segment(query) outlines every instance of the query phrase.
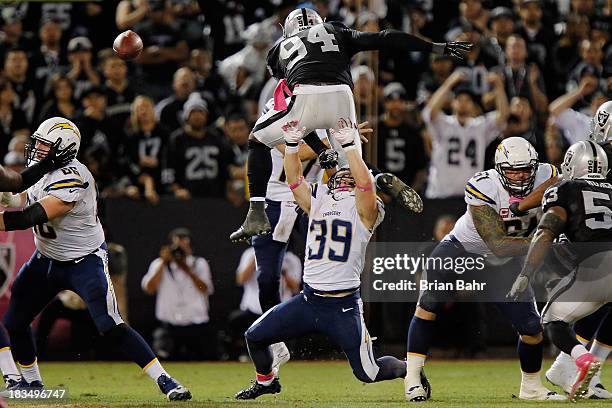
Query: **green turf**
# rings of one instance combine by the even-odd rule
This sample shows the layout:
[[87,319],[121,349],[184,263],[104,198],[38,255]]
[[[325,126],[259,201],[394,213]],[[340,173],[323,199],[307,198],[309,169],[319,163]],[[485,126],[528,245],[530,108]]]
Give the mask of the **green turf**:
[[[166,369],[192,391],[194,398],[190,403],[173,403],[172,406],[185,405],[191,407],[242,406],[247,407],[345,407],[349,408],[368,407],[404,407],[408,405],[403,396],[403,380],[397,380],[375,384],[363,384],[354,378],[348,364],[344,362],[291,362],[281,369],[282,392],[274,396],[264,396],[253,402],[233,400],[234,393],[249,384],[253,374],[252,365],[245,363],[204,363],[166,364]],[[47,387],[65,386],[69,389],[71,406],[86,407],[147,407],[168,405],[152,381],[132,364],[124,363],[41,363],[41,370]],[[517,361],[452,361],[454,362],[434,361],[427,365],[427,373],[433,388],[433,400],[420,405],[427,407],[534,407],[537,403],[526,403],[513,398],[512,394],[517,394],[520,378]],[[568,407],[569,402],[543,403],[545,407]],[[581,401],[591,407],[611,405],[600,401]],[[612,375],[604,377],[611,384]],[[10,405],[25,407],[24,403]]]

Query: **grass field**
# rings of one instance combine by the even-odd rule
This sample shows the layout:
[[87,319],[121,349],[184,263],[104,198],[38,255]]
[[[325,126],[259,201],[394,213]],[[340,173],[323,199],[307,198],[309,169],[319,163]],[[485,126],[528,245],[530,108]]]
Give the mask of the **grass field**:
[[[131,363],[41,363],[41,371],[47,387],[67,386],[70,394],[69,406],[88,407],[150,407],[163,405],[197,407],[239,406],[248,407],[343,407],[351,408],[368,407],[404,407],[408,405],[403,396],[403,380],[397,380],[375,384],[363,384],[355,379],[347,363],[340,361],[328,362],[291,362],[281,369],[282,392],[273,396],[266,395],[252,402],[233,400],[234,393],[248,384],[253,375],[252,366],[246,363],[188,363],[165,364],[168,371],[193,391],[194,398],[191,402],[169,404],[150,380]],[[434,361],[426,367],[433,390],[432,401],[420,405],[427,407],[534,407],[537,403],[526,403],[512,397],[517,394],[520,377],[517,361]],[[601,401],[580,401],[591,407],[612,405]],[[569,402],[543,403],[545,407],[568,407]],[[10,403],[10,406],[26,407],[56,406],[37,404]],[[612,384],[612,375],[603,374],[607,384]]]

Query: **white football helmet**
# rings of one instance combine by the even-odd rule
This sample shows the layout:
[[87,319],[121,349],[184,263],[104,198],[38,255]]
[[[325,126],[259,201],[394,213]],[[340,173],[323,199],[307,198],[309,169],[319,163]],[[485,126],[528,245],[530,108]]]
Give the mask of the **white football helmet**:
[[31,137],[31,141],[26,147],[25,152],[27,164],[39,161],[46,156],[47,150],[42,150],[36,147],[37,141],[47,146],[51,146],[60,140],[58,150],[63,150],[74,144],[75,152],[78,152],[81,138],[80,132],[76,125],[70,120],[60,117],[53,117],[42,122]]
[[578,142],[569,147],[564,157],[564,161],[561,165],[563,179],[568,180],[583,178],[595,178],[602,179],[606,177],[608,172],[608,161],[607,156],[602,147],[590,140]]
[[[495,158],[495,168],[499,174],[502,183],[504,187],[512,196],[519,197],[524,197],[531,192],[534,184],[539,162],[537,153],[532,145],[525,139],[521,137],[509,137],[501,142],[496,149]],[[523,180],[513,180],[507,177],[505,173],[506,170],[530,170],[530,176]]]
[[612,101],[607,101],[600,105],[592,119],[591,124],[591,131],[588,137],[596,143],[601,144],[612,141]]
[[315,10],[308,8],[300,8],[291,12],[286,18],[283,27],[283,37],[287,38],[292,36],[303,30],[307,29],[323,22],[323,20]]

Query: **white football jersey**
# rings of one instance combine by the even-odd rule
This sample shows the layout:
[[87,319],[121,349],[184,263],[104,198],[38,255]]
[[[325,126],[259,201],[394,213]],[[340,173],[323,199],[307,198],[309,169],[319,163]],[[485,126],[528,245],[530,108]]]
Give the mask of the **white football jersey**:
[[[536,228],[542,213],[540,206],[530,210],[527,215],[520,217],[514,216],[509,209],[510,195],[502,184],[499,173],[494,169],[477,173],[465,184],[465,201],[468,205],[481,206],[486,205],[492,207],[503,218],[509,236],[529,236]],[[479,254],[493,254],[476,230],[471,214],[468,209],[456,223],[453,229],[445,239],[452,235],[460,242],[468,252]],[[547,180],[558,175],[556,167],[546,163],[539,163],[534,184],[534,189]]]
[[378,215],[374,228],[370,230],[364,226],[358,214],[354,193],[340,193],[344,198],[336,200],[332,194],[328,194],[327,185],[313,184],[312,189],[311,207],[309,217],[309,231],[307,237],[303,281],[314,289],[322,291],[334,291],[358,288],[361,282],[360,278],[364,265],[367,245],[376,227],[382,222],[385,214],[382,202],[378,198]]
[[[284,158],[283,154],[278,149],[274,148],[271,151],[273,167],[271,176],[268,183],[266,198],[275,201],[295,201],[294,197],[286,181],[283,162]],[[302,164],[304,179],[310,183],[321,183],[324,171],[321,167],[317,158],[306,161],[303,161]],[[321,140],[327,138],[326,130],[316,130],[317,134]]]
[[423,112],[423,117],[432,141],[432,149],[426,193],[426,197],[432,199],[438,198],[459,197],[463,195],[465,183],[474,173],[484,169],[486,147],[496,139],[502,129],[496,124],[497,112],[490,112],[484,115],[468,119],[463,127],[455,116],[438,113],[435,120],[431,120],[431,110],[426,108]]
[[74,202],[75,206],[66,214],[40,225],[34,227],[35,243],[38,250],[45,256],[58,261],[66,261],[78,259],[93,252],[103,244],[105,240],[103,229],[97,215],[97,194],[95,180],[85,165],[75,159],[65,167],[49,173],[27,190],[27,206],[49,195],[56,197],[66,202]]
[[590,132],[591,117],[581,112],[568,108],[555,117],[554,118],[554,123],[563,133],[569,143],[573,144],[583,140],[587,140]]

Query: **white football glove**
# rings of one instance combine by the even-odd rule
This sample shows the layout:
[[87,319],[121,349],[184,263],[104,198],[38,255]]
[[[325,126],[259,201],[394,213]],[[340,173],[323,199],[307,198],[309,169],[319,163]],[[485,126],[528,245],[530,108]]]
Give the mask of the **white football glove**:
[[284,124],[281,129],[282,129],[284,139],[287,146],[287,150],[292,151],[297,151],[299,142],[303,139],[306,128],[304,127],[301,128],[297,127],[298,123],[297,121],[292,121]]
[[358,138],[358,131],[356,127],[351,126],[351,124],[345,120],[341,119],[338,122],[338,130],[330,129],[330,134],[341,144],[344,149],[348,149],[355,148],[355,142]]
[[528,289],[530,280],[528,276],[521,274],[519,274],[516,279],[510,291],[507,295],[507,297],[515,301],[517,301],[526,290]]
[[9,208],[16,208],[21,206],[21,198],[19,194],[14,194],[10,192],[2,192],[0,196],[0,204],[2,207]]

